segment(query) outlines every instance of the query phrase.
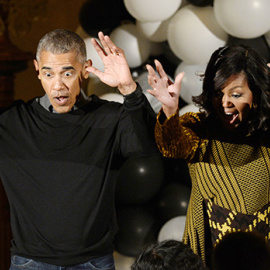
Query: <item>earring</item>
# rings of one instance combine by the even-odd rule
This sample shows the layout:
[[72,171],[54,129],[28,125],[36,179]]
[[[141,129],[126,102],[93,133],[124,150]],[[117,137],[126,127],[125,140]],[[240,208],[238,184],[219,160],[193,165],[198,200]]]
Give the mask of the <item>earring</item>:
[[252,102],[252,106],[255,110],[257,108],[257,104],[253,103]]

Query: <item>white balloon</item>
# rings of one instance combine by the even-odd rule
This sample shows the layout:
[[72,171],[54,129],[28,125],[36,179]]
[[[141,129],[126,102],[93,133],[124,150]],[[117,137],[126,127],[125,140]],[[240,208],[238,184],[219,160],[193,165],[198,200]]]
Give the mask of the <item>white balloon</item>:
[[188,64],[198,64],[207,63],[212,53],[217,49],[225,45],[229,36],[219,25],[214,15],[213,7],[209,6],[205,7],[196,7],[192,5],[187,5],[180,9],[172,18],[168,26],[168,42],[171,49],[175,54],[178,57]]
[[200,75],[204,74],[206,68],[206,64],[191,65],[184,63],[186,62],[181,62],[176,69],[175,74],[175,78],[180,72],[184,72],[185,74],[182,80],[181,87],[180,97],[187,103],[192,103],[192,96],[196,96],[202,93],[202,80],[200,76]]
[[114,101],[116,102],[123,103],[123,96],[121,94],[117,93],[105,93],[107,94],[100,95],[99,98],[102,99],[110,101]]
[[225,31],[231,35],[235,37],[247,39],[256,38],[264,34],[270,30],[270,1],[268,0],[214,0],[214,13],[218,22]]
[[199,112],[199,108],[193,104],[189,104],[183,107],[179,110],[179,114],[180,116],[188,112],[192,112],[196,113]]
[[185,228],[186,216],[178,216],[171,219],[164,224],[159,232],[158,237],[158,241],[163,241],[168,239],[172,239],[180,241],[182,241]]
[[[91,59],[92,63],[92,65],[98,69],[103,72],[104,70],[104,65],[100,57],[93,46],[91,42],[91,38],[93,37],[88,36],[90,37],[85,38],[84,40],[86,44],[86,47],[87,59]],[[89,76],[96,76],[94,75],[90,73]],[[99,41],[97,38],[96,40],[99,42]]]
[[138,32],[135,24],[123,24],[112,31],[110,35],[111,40],[115,43],[115,45],[119,47],[124,50],[127,61],[130,68],[135,68],[140,66],[147,60],[150,55],[151,46],[151,42],[145,37],[140,33]]
[[153,42],[162,42],[167,40],[167,30],[170,19],[164,21],[150,22],[146,22],[137,20],[136,23],[137,28],[139,32],[140,32],[149,40]]
[[181,4],[182,0],[124,0],[124,3],[127,10],[132,16],[138,20],[143,21],[153,22],[154,21],[163,21],[169,18],[170,17],[177,11]]

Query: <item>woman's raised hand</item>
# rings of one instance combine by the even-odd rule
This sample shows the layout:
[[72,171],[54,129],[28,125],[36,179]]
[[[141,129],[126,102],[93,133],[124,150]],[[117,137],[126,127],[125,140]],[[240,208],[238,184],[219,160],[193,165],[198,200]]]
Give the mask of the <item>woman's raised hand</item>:
[[178,108],[180,91],[181,91],[181,82],[185,73],[179,73],[176,77],[174,83],[169,79],[163,68],[161,64],[158,60],[155,60],[156,72],[153,67],[149,65],[145,65],[148,71],[148,82],[153,89],[146,90],[162,103],[162,108],[165,114],[168,118],[176,112]]

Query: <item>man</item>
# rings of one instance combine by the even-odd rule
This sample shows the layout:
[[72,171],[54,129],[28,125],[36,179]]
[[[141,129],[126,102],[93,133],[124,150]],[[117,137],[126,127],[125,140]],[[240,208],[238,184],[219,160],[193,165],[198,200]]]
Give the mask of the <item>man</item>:
[[[103,61],[105,68],[104,73],[93,67],[90,60],[86,60],[86,51],[84,42],[76,33],[59,29],[47,34],[40,40],[34,65],[46,95],[28,102],[18,101],[0,115],[0,175],[10,203],[11,219],[13,238],[11,252],[12,257],[11,270],[24,269],[114,269],[113,253],[113,240],[117,229],[114,204],[114,191],[118,170],[125,159],[132,156],[145,156],[154,154],[156,150],[153,135],[155,115],[140,88],[133,80],[123,51],[114,45],[108,36],[98,33],[103,49],[93,38],[92,43]],[[87,97],[81,89],[82,81],[87,78],[90,72],[96,75],[105,83],[112,87],[117,87],[124,96],[124,104],[102,100],[95,96]]]

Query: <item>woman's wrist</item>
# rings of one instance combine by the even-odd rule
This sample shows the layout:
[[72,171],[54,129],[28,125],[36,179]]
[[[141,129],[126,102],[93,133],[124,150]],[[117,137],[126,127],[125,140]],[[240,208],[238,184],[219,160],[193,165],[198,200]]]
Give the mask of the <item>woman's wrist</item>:
[[167,107],[163,106],[162,108],[164,113],[165,114],[167,118],[170,118],[174,113],[175,115],[176,110],[177,112],[178,107],[174,108],[176,107]]

